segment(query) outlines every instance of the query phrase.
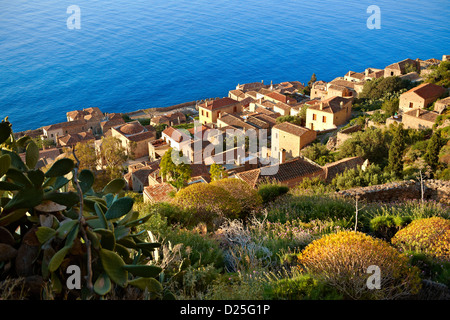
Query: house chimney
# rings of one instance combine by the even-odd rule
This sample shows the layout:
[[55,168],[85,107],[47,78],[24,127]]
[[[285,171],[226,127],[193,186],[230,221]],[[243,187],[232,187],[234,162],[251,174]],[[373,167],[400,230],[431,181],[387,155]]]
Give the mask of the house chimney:
[[237,165],[241,165],[241,156],[239,155],[237,155]]
[[323,110],[323,103],[321,100],[320,105],[320,110]]
[[416,112],[416,117],[420,117],[420,109],[417,109]]
[[281,164],[285,163],[286,159],[286,151],[285,149],[281,149],[279,154],[280,158],[279,160],[280,164]]
[[342,109],[344,105],[343,101],[341,101],[340,104],[340,108]]
[[366,77],[369,76],[369,69],[366,69],[365,71],[365,75]]

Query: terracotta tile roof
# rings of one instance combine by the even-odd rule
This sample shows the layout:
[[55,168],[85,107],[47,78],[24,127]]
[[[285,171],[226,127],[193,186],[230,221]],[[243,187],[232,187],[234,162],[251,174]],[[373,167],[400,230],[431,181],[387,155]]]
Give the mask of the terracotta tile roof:
[[424,83],[414,88],[413,88],[406,92],[401,95],[404,95],[410,93],[414,93],[418,95],[420,97],[425,99],[429,98],[433,98],[441,96],[445,91],[445,88],[442,87],[431,83]]
[[78,120],[70,121],[54,124],[47,126],[43,127],[44,130],[48,131],[66,128],[81,127],[85,125],[86,125],[86,121],[83,118],[82,120]]
[[161,124],[168,123],[170,122],[169,118],[165,116],[156,116],[152,118],[151,119],[151,123],[157,124]]
[[279,93],[281,91],[279,90],[273,90],[265,88],[262,88],[257,92],[263,95],[267,95],[272,93],[275,92]]
[[[260,119],[260,120],[264,121],[270,125],[270,127],[274,126],[276,123],[276,118],[272,116],[268,115],[265,113],[259,113],[252,116],[254,118]],[[272,115],[275,113],[271,113]]]
[[255,99],[251,97],[247,97],[243,99],[240,102],[240,104],[244,106],[245,107],[249,105],[251,103],[255,102]]
[[262,107],[257,106],[255,109],[255,112],[262,114],[264,114],[270,116],[274,118],[281,116],[281,114],[272,110]]
[[69,134],[62,136],[58,139],[59,143],[64,146],[71,146],[75,145],[80,142],[84,142],[88,141],[95,140],[95,139],[94,135],[90,132],[80,132],[82,133]]
[[288,104],[281,102],[277,102],[275,106],[279,108],[280,109],[281,109],[288,115],[290,114],[291,106],[287,105]]
[[347,76],[355,78],[359,80],[364,80],[365,78],[365,74],[351,71],[350,71],[345,75]]
[[249,91],[245,93],[246,95],[254,99],[256,99],[258,95],[258,92],[254,91]]
[[213,111],[211,110],[216,110],[222,108],[234,105],[239,104],[239,102],[230,98],[226,97],[224,98],[223,98],[207,102],[203,105],[200,107]]
[[236,174],[237,177],[246,182],[251,186],[254,187],[259,183],[266,179],[272,179],[282,183],[285,182],[316,173],[322,172],[324,170],[319,166],[307,161],[300,158],[296,158],[281,164],[264,167],[266,173],[274,173],[270,175],[261,175],[261,168],[251,170],[242,172]]
[[[309,109],[317,110],[330,113],[336,113],[340,111],[341,107],[340,103],[342,102],[344,107],[350,100],[342,97],[335,96],[327,99],[326,100],[318,101],[313,105],[310,106]],[[323,108],[324,109],[320,110],[320,104],[323,103]]]
[[165,117],[166,117],[170,120],[168,121],[176,122],[174,121],[178,122],[178,119],[180,123],[186,121],[186,115],[184,113],[177,111],[178,112],[173,112],[166,115]]
[[147,131],[133,135],[126,137],[131,141],[138,142],[154,138],[156,137],[156,132],[154,131]]
[[409,59],[406,59],[396,63],[394,63],[386,67],[385,69],[394,69],[399,70],[403,73],[407,65],[412,65],[416,66],[417,62],[414,60],[407,58]]
[[[263,119],[258,118],[253,116],[248,116],[247,118],[247,122],[261,129],[267,129],[271,127],[271,123],[268,122]],[[271,118],[270,116],[269,118]]]
[[145,130],[144,126],[141,125],[139,121],[136,120],[136,121],[129,122],[123,125],[114,128],[116,129],[116,130],[124,135],[129,136],[127,135],[132,135],[143,132]]
[[253,130],[257,129],[256,127],[240,118],[234,115],[232,115],[227,113],[223,113],[220,118],[217,119],[217,121],[220,121],[224,123],[228,126],[232,126],[241,129],[246,130],[253,129]]
[[166,202],[170,201],[171,197],[169,196],[170,192],[174,191],[177,189],[168,183],[162,183],[157,185],[149,186],[145,187],[143,193],[144,197],[147,197],[150,201],[151,202],[155,203],[160,202]]
[[81,110],[71,111],[66,113],[67,117],[73,120],[77,120],[86,119],[84,120],[96,119],[101,120],[99,119],[103,118],[103,114],[98,107],[91,107]]
[[259,89],[266,86],[263,83],[259,82],[254,82],[252,83],[248,83],[240,85],[238,85],[238,88],[244,91],[248,91],[256,89]]
[[238,90],[239,89],[235,90],[230,90],[229,93],[239,98],[240,98],[244,99],[246,95],[245,94],[242,90]]
[[166,135],[176,142],[181,142],[182,140],[186,141],[187,140],[191,138],[189,137],[187,137],[186,134],[183,133],[175,128],[171,127],[167,127],[162,133],[162,134]]
[[329,83],[331,84],[339,86],[348,87],[346,88],[354,89],[355,85],[355,83],[351,81],[349,81],[342,79],[341,79],[338,78],[333,80]]
[[338,174],[342,174],[345,170],[355,168],[359,165],[360,166],[364,163],[364,159],[360,157],[350,157],[352,158],[347,158],[331,163],[327,164],[322,168],[325,170],[326,180],[327,182],[331,182],[334,177]]
[[265,95],[267,96],[278,101],[285,103],[287,103],[287,99],[288,100],[286,96],[282,94],[275,92],[270,92],[272,93]]
[[279,124],[278,124],[273,127],[275,129],[277,129],[300,137],[312,130],[293,124],[289,122],[284,122]]
[[100,125],[102,128],[102,129],[106,128],[107,129],[113,127],[119,126],[120,125],[125,124],[125,122],[121,116],[117,117],[117,116],[112,117],[114,118],[109,118],[108,120],[104,121],[102,121]]

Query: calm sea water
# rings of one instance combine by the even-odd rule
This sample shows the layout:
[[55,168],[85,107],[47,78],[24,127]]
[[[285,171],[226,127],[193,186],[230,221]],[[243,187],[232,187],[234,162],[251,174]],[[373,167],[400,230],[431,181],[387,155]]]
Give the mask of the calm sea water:
[[[328,81],[349,71],[362,71],[367,67],[383,68],[388,64],[407,58],[441,58],[443,54],[450,54],[450,6],[448,0],[410,1],[360,0],[349,1],[335,0],[304,1],[300,0],[116,0],[112,1],[98,0],[0,0],[0,117],[9,116],[15,131],[37,128],[44,125],[64,121],[67,111],[93,106],[100,107],[103,112],[123,112],[152,107],[162,107],[203,98],[224,96],[239,83],[259,81],[276,82],[295,80],[307,82],[314,71],[320,79]],[[69,30],[66,25],[67,9],[71,4],[81,7],[81,30]],[[369,30],[365,24],[369,15],[366,11],[371,4],[381,8],[381,30]]]

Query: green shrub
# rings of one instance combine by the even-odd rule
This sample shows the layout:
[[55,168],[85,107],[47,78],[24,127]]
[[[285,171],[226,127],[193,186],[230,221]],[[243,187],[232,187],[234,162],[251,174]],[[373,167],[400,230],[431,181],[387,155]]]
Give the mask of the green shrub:
[[264,295],[264,299],[269,300],[341,300],[343,297],[336,290],[325,283],[309,275],[305,274],[290,278],[284,278],[271,282],[265,286]]
[[412,252],[406,252],[406,254],[409,258],[410,264],[418,268],[422,271],[420,276],[424,279],[427,279],[438,282],[450,287],[450,262],[439,262],[434,259],[427,254],[415,252],[411,251]]
[[224,274],[216,279],[205,297],[206,300],[263,300],[264,285],[266,282],[265,278],[261,271],[254,270],[253,272],[242,274],[243,273]]
[[374,218],[370,221],[370,229],[374,234],[375,236],[383,239],[389,241],[395,234],[398,230],[406,225],[411,222],[411,218],[407,217],[393,216],[388,215],[386,216],[378,216]]
[[[421,285],[418,268],[409,268],[407,257],[401,254],[386,242],[369,236],[359,232],[345,231],[327,235],[311,243],[298,256],[300,268],[306,272],[331,285],[348,299],[391,299],[418,293]],[[366,286],[369,275],[367,271],[368,267],[374,265],[381,269],[380,289],[371,290]]]
[[174,288],[172,291],[174,292],[178,299],[184,300],[203,299],[205,295],[212,285],[215,280],[221,275],[219,271],[213,264],[205,266],[195,267],[189,266],[179,276],[174,277]]
[[259,185],[258,189],[258,193],[261,197],[263,201],[265,204],[273,201],[280,196],[287,193],[289,191],[289,187],[276,183],[272,182],[267,182],[260,185]]
[[220,269],[224,267],[224,261],[223,252],[220,247],[218,242],[207,235],[202,235],[194,231],[184,229],[176,228],[165,235],[164,234],[165,241],[170,241],[174,247],[177,244],[183,244],[182,253],[182,257],[190,260],[192,266],[195,267],[206,266],[212,264],[217,268]]
[[346,225],[346,222],[350,222],[354,217],[355,210],[354,205],[351,201],[329,195],[296,195],[295,193],[285,200],[276,201],[268,206],[268,214],[267,219],[272,222],[279,222],[284,223],[289,220],[295,219],[299,219],[305,222],[309,222],[315,220],[327,221],[331,219],[336,223],[344,223],[344,226],[350,227],[350,225]]

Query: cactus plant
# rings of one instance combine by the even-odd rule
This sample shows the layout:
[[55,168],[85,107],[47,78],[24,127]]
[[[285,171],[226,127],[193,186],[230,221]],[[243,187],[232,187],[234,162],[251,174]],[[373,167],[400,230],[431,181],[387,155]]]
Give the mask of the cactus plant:
[[[139,213],[133,211],[133,199],[124,196],[123,188],[125,184],[124,179],[116,179],[107,184],[101,192],[93,191],[94,175],[89,169],[78,172],[77,163],[67,158],[59,159],[45,172],[35,167],[39,158],[39,150],[34,142],[28,137],[15,140],[9,121],[6,117],[0,124],[0,246],[1,252],[0,279],[18,275],[26,277],[39,275],[44,282],[48,281],[57,297],[67,297],[68,291],[64,284],[68,276],[66,272],[68,265],[79,265],[82,275],[82,282],[85,289],[75,294],[82,298],[104,296],[116,288],[131,286],[153,293],[162,298],[164,294],[160,283],[156,280],[162,269],[151,264],[155,249],[159,247],[159,242],[148,243],[141,239],[139,234],[133,233],[139,225],[146,222],[150,216],[139,218]],[[25,163],[18,154],[20,149],[25,150]]]

